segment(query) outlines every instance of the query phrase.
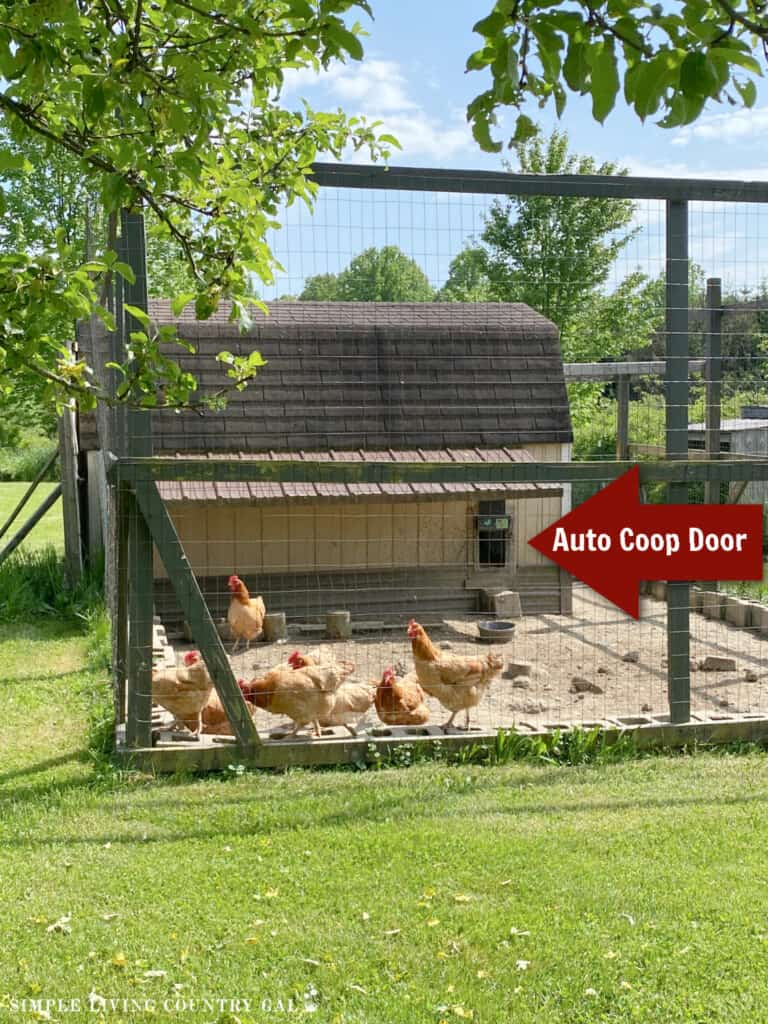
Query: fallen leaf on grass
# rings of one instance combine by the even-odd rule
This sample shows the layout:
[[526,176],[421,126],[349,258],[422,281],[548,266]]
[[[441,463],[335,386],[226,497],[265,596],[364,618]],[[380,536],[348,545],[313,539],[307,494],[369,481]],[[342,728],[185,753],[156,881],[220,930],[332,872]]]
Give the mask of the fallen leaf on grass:
[[101,919],[106,922],[110,922],[118,917],[118,913],[114,912],[109,912],[111,913],[106,913],[101,915]]
[[513,880],[511,879],[505,879],[499,883],[502,887],[511,885]]
[[126,967],[128,962],[127,958],[123,952],[119,952],[113,957],[111,961],[112,965],[118,968],[122,969]]
[[517,970],[522,971],[527,970],[530,964],[530,960],[526,960],[518,959],[515,965]]
[[354,983],[350,983],[347,987],[351,990],[355,991],[367,996],[368,994],[366,989],[360,985]]
[[426,927],[432,928],[437,926],[440,924],[440,920],[436,918],[432,918],[426,921]]
[[309,958],[302,958],[302,962],[315,967],[321,967],[321,962],[317,960]]
[[526,930],[522,930],[515,927],[511,927],[510,930],[510,935],[515,936],[521,937],[530,935],[530,931]]
[[144,972],[143,977],[148,978],[162,978],[166,976],[167,972],[163,970],[149,970]]
[[604,955],[604,959],[608,959],[610,960],[618,958],[620,954],[612,950],[608,950]]
[[66,935],[71,934],[71,929],[69,926],[71,919],[71,914],[69,915],[65,915],[46,927],[47,933],[60,933]]
[[384,936],[389,937],[395,936],[401,934],[401,929],[397,928],[398,929],[393,929],[383,931]]
[[454,902],[459,903],[467,903],[472,902],[473,896],[465,893],[458,893],[453,895]]

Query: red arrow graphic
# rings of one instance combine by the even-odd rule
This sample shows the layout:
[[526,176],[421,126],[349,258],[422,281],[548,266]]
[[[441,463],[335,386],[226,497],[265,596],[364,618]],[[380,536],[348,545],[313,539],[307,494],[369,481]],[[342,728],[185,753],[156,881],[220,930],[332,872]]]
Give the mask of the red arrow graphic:
[[639,618],[639,581],[644,580],[760,580],[763,575],[763,505],[646,505],[639,502],[639,467],[634,467],[529,541],[533,547],[633,617]]

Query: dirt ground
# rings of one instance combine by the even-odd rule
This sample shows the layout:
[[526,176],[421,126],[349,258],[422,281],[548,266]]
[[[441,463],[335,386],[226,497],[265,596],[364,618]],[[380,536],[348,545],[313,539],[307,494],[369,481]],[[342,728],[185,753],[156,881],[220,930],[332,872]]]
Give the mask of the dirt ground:
[[[633,621],[587,588],[574,589],[573,616],[549,615],[528,616],[519,621],[512,641],[494,646],[514,668],[494,681],[481,705],[472,712],[471,727],[486,730],[512,726],[538,728],[667,712],[666,604],[649,598],[642,598],[640,621]],[[691,613],[692,711],[707,714],[768,712],[768,641],[751,632]],[[289,641],[276,644],[257,644],[232,659],[236,677],[251,678],[283,660],[294,648],[305,651],[321,646],[338,658],[356,662],[355,679],[378,680],[384,668],[391,665],[400,674],[412,668],[410,645],[404,629],[373,635],[356,635],[351,641],[330,643],[321,639],[321,634],[305,636],[292,633]],[[489,648],[477,640],[474,620],[445,621],[441,627],[428,629],[433,640],[456,653],[469,655]],[[735,671],[699,671],[698,663],[709,654],[734,658]],[[259,710],[255,720],[260,731],[269,732],[287,723]],[[433,700],[431,724],[441,725],[449,715]],[[364,721],[362,727],[379,725],[373,708]]]

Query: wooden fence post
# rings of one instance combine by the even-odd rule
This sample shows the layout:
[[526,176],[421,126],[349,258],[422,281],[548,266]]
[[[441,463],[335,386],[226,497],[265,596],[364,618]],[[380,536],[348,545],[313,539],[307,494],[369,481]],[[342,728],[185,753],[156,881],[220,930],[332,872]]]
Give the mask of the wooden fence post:
[[72,586],[81,580],[83,569],[82,520],[80,505],[78,459],[78,446],[74,410],[68,407],[62,412],[58,428],[65,552],[67,576]]
[[[705,447],[708,459],[719,459],[720,455],[722,356],[722,302],[721,281],[717,278],[709,278],[707,282],[706,298],[707,326],[705,341],[706,422]],[[705,503],[720,504],[720,484],[715,481],[708,481],[705,485]]]
[[[688,451],[689,351],[689,302],[688,203],[681,200],[668,200],[666,207],[666,362],[665,385],[666,417],[666,458],[672,460],[686,460]],[[680,724],[690,720],[690,582],[669,582],[667,588],[668,697],[671,723]],[[667,501],[673,504],[686,504],[688,500],[688,484],[676,482],[667,485]]]
[[617,435],[616,456],[617,460],[626,461],[629,457],[629,412],[630,390],[630,380],[628,376],[622,375],[616,378],[617,406]]
[[[127,746],[140,747],[151,745],[153,592],[154,574],[152,536],[132,494],[125,494],[123,515],[128,518],[128,634],[126,684],[128,695],[128,714],[126,726]],[[142,214],[122,209],[121,214],[121,231],[118,247],[122,259],[132,268],[135,278],[134,282],[122,281],[118,304],[118,321],[124,346],[132,330],[144,330],[143,325],[123,308],[128,304],[146,312],[148,308],[144,220]],[[137,408],[129,408],[125,415],[124,450],[119,453],[132,457],[145,457],[153,455],[151,413]]]

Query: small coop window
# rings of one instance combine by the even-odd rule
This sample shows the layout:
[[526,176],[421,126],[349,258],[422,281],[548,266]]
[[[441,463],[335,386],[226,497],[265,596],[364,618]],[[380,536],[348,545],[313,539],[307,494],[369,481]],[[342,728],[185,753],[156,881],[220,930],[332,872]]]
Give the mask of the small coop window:
[[508,563],[508,543],[511,526],[511,519],[506,510],[504,501],[480,502],[478,513],[475,518],[477,545],[477,562],[480,567],[505,567]]

